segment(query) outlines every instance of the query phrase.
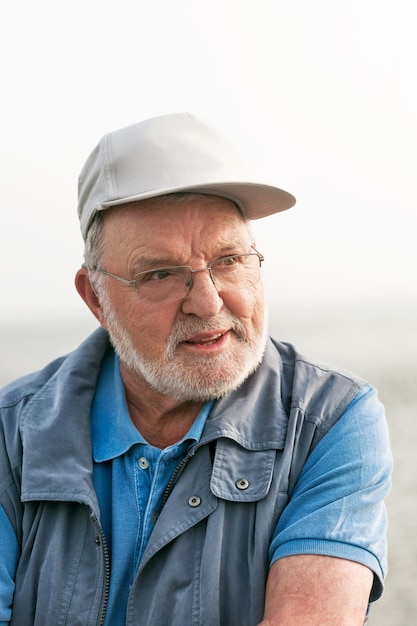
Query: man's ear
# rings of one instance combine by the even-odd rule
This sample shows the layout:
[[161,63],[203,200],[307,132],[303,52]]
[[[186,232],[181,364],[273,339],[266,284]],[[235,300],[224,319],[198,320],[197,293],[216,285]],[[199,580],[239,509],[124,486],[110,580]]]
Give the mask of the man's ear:
[[106,328],[103,311],[96,293],[90,281],[87,270],[83,267],[77,271],[75,278],[75,285],[78,292],[81,297],[87,305],[90,310],[97,319],[103,328]]

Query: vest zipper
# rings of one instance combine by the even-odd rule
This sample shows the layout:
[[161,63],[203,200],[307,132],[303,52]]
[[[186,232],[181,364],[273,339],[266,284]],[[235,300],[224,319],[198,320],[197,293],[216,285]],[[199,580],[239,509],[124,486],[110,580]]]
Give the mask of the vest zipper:
[[98,520],[96,516],[93,516],[93,520],[96,527],[98,533],[98,537],[96,539],[96,543],[102,545],[103,554],[104,558],[105,572],[104,595],[102,603],[100,618],[99,623],[98,621],[99,626],[103,626],[104,624],[106,611],[107,609],[109,597],[110,577],[110,556],[107,542],[104,533]]
[[190,459],[195,453],[197,449],[208,443],[210,449],[210,453],[212,464],[214,460],[215,449],[216,445],[216,440],[211,441],[199,442],[193,447],[189,450],[187,454],[177,465],[173,473],[170,478],[163,494],[162,507],[163,508],[167,501],[185,466]]
[[183,469],[188,461],[192,456],[188,453],[186,457],[185,457],[178,463],[173,472],[164,491],[162,503],[162,508],[164,507],[172,490],[174,487]]

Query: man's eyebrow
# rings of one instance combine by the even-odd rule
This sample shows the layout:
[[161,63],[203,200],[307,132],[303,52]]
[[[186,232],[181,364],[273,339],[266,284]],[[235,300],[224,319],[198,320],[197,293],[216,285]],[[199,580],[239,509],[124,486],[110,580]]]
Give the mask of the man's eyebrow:
[[133,266],[134,272],[146,271],[148,269],[160,268],[178,265],[178,263],[173,262],[172,258],[166,257],[161,257],[157,258],[153,257],[141,257]]
[[[234,254],[240,254],[244,251],[249,251],[247,242],[242,240],[237,240],[232,242],[229,241],[225,242],[219,242],[218,247],[217,246],[218,252],[216,257],[226,256]],[[250,249],[250,243],[249,246]]]
[[[175,266],[183,266],[188,264],[175,261],[173,259],[175,255],[167,256],[162,256],[143,256],[134,263],[133,268],[133,272],[137,274],[138,272],[160,268]],[[232,242],[230,241],[217,242],[215,254],[208,261],[214,260],[223,256],[227,256],[235,254],[240,254],[244,251],[249,251],[247,243],[240,239]]]

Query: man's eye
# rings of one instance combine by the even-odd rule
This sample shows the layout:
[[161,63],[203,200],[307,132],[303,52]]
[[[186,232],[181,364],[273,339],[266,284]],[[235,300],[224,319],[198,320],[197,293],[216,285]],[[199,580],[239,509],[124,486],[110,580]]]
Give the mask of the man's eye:
[[221,267],[233,267],[237,262],[237,257],[233,256],[228,256],[222,258],[218,260],[217,265]]
[[168,269],[160,269],[147,273],[146,278],[147,281],[161,281],[167,278],[172,275],[172,271],[171,273]]

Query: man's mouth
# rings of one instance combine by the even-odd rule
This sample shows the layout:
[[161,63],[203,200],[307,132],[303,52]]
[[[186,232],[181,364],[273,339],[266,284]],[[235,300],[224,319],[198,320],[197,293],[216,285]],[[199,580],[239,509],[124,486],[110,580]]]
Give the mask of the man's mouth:
[[211,335],[206,334],[199,336],[193,337],[183,342],[194,345],[213,345],[219,342],[221,338],[225,336],[228,331],[223,332],[219,332],[215,334],[209,334]]

